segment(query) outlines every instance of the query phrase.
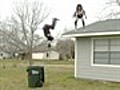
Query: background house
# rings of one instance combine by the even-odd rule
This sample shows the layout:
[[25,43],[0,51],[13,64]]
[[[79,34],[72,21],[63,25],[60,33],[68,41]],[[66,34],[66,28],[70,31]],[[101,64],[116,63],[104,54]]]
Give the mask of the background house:
[[0,52],[0,59],[8,59],[13,57],[13,54],[7,52],[1,51]]
[[49,51],[48,51],[44,53],[44,59],[55,60],[59,60],[59,53],[53,50]]
[[100,80],[111,81],[120,82],[120,19],[111,19],[109,20],[101,21],[90,24],[91,25],[86,26],[86,28],[84,31],[81,27],[80,29],[71,31],[64,34],[65,35],[72,37],[73,37],[76,39],[75,44],[75,72],[74,74],[76,78],[80,78],[91,79]]
[[59,53],[53,50],[49,50],[51,51],[38,52],[33,52],[32,57],[32,59],[44,59],[55,60],[59,60]]
[[44,59],[44,52],[33,52],[32,55],[32,59]]

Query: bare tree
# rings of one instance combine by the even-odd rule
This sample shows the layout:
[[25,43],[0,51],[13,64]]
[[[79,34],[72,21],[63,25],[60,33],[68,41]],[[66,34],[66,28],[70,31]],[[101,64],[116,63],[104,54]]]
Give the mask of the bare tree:
[[105,4],[111,4],[114,5],[112,4],[116,5],[116,3],[119,7],[120,5],[120,0],[108,0],[110,1]]
[[100,15],[99,19],[100,18],[106,19],[110,18],[112,19],[113,18],[119,18],[120,16],[120,0],[108,0],[110,1],[106,2],[106,6],[105,7]]
[[[12,39],[13,36],[12,35],[8,30],[9,28],[7,24],[6,26],[6,24],[8,20],[4,20],[6,21],[0,21],[0,50],[6,52],[11,53],[15,52],[16,48],[14,44],[14,46],[9,44],[10,39],[11,41],[10,36]],[[13,42],[12,40],[11,42]]]
[[74,41],[70,39],[67,39],[63,40],[59,40],[56,46],[56,50],[60,53],[60,59],[73,59],[74,55]]
[[3,33],[6,35],[5,38],[6,40],[7,38],[7,43],[11,44],[12,45],[19,50],[23,51],[24,53],[29,55],[30,65],[32,64],[32,52],[33,48],[41,44],[41,39],[40,34],[37,34],[36,32],[39,28],[39,27],[44,20],[48,17],[49,13],[49,12],[44,6],[44,4],[36,0],[30,2],[29,0],[24,0],[23,2],[19,2],[15,3],[15,7],[13,9],[13,16],[12,14],[11,18],[5,26],[8,26],[3,28],[2,29]]

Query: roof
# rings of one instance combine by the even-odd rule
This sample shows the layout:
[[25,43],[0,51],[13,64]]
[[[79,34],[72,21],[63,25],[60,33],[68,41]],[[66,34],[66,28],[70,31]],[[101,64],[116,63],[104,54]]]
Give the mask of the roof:
[[71,31],[65,33],[62,35],[65,35],[73,37],[82,37],[93,36],[108,35],[120,35],[120,19],[108,19],[110,20],[99,21],[91,24],[87,26],[86,27],[85,31],[83,28],[80,28],[76,30],[75,29]]

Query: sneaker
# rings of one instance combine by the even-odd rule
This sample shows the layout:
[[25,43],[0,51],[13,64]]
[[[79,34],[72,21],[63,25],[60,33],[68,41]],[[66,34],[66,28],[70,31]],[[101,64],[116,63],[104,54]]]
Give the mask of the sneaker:
[[52,19],[55,21],[59,21],[61,19],[55,18]]

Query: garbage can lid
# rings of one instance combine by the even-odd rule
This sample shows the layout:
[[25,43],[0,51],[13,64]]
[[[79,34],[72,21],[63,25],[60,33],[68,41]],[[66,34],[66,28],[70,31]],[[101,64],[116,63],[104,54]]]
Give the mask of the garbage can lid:
[[40,70],[44,68],[44,66],[28,66],[27,68],[27,72],[31,70]]

